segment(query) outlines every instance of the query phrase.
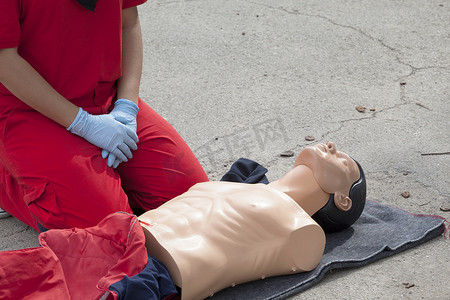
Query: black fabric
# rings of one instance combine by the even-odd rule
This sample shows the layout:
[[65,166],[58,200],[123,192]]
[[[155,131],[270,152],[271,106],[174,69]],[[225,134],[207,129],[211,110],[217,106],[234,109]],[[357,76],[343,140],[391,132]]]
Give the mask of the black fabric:
[[[364,266],[382,258],[390,256],[410,248],[415,247],[440,235],[444,230],[445,226],[443,218],[437,216],[413,215],[397,208],[389,207],[373,201],[367,201],[363,212],[359,219],[350,227],[339,232],[326,234],[326,245],[324,254],[318,266],[312,271],[297,274],[273,277],[246,283],[231,287],[214,294],[211,300],[246,299],[259,299],[276,300],[283,299],[301,292],[318,283],[328,271],[334,269]],[[260,165],[253,162],[252,166]],[[247,171],[241,174],[252,173]]]
[[[75,0],[79,3],[84,7],[89,10],[93,12],[94,12],[98,0]],[[105,1],[109,1],[111,0],[107,0]]]
[[237,182],[246,183],[261,183],[268,184],[269,182],[265,175],[268,170],[264,167],[258,163],[249,159],[243,158],[239,158],[236,162],[232,164],[229,171],[221,178],[221,181]]

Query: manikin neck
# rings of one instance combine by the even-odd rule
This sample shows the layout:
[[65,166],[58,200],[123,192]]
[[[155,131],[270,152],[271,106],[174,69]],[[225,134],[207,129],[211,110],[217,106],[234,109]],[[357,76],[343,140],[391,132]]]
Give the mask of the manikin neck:
[[292,169],[280,179],[269,183],[269,186],[285,193],[293,199],[296,203],[300,205],[307,214],[311,216],[323,207],[328,201],[330,195],[322,190],[314,176],[314,175],[311,169],[304,165],[299,165]]

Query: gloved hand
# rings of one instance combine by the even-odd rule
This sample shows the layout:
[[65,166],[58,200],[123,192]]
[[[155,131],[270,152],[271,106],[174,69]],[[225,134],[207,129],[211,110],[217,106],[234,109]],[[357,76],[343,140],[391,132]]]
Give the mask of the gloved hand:
[[75,119],[67,129],[71,132],[83,138],[92,144],[113,154],[122,161],[128,161],[128,158],[132,158],[131,150],[137,150],[137,144],[138,138],[136,134],[132,129],[117,121],[109,114],[97,115],[91,115],[79,107],[79,111]]
[[[125,125],[131,129],[136,133],[137,126],[136,117],[139,110],[138,106],[133,102],[126,99],[118,99],[114,105],[114,109],[109,114],[117,121]],[[108,157],[107,165],[110,167],[116,168],[122,161],[113,153],[106,151],[108,150],[102,149],[102,156],[104,159]]]

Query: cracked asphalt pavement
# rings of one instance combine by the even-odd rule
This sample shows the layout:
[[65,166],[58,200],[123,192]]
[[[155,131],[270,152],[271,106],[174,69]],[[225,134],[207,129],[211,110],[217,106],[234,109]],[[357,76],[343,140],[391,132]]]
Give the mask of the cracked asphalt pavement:
[[[139,7],[144,39],[145,56],[141,96],[176,128],[192,148],[212,180],[218,180],[238,157],[246,157],[257,161],[269,169],[269,180],[276,179],[292,167],[295,157],[279,156],[286,151],[297,153],[306,146],[319,142],[333,141],[339,149],[351,155],[360,162],[366,173],[368,184],[368,198],[416,214],[434,214],[449,219],[450,187],[450,1],[388,0],[337,0],[333,1],[241,0],[188,0],[182,1],[153,1]],[[450,276],[450,241],[441,236],[423,245],[361,268],[332,271],[316,286],[290,299],[448,299],[450,295],[448,280]],[[37,246],[37,233],[13,218],[0,219],[0,251]],[[363,112],[356,111],[356,106],[366,107]],[[314,141],[306,141],[305,136],[314,136]],[[402,197],[402,192],[409,192],[409,198]]]

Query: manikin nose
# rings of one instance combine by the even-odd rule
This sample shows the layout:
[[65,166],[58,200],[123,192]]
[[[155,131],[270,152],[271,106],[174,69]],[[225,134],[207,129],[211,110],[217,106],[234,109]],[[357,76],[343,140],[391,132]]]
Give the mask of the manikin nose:
[[335,154],[336,152],[336,148],[334,143],[332,142],[327,142],[326,145],[330,151],[330,153]]

